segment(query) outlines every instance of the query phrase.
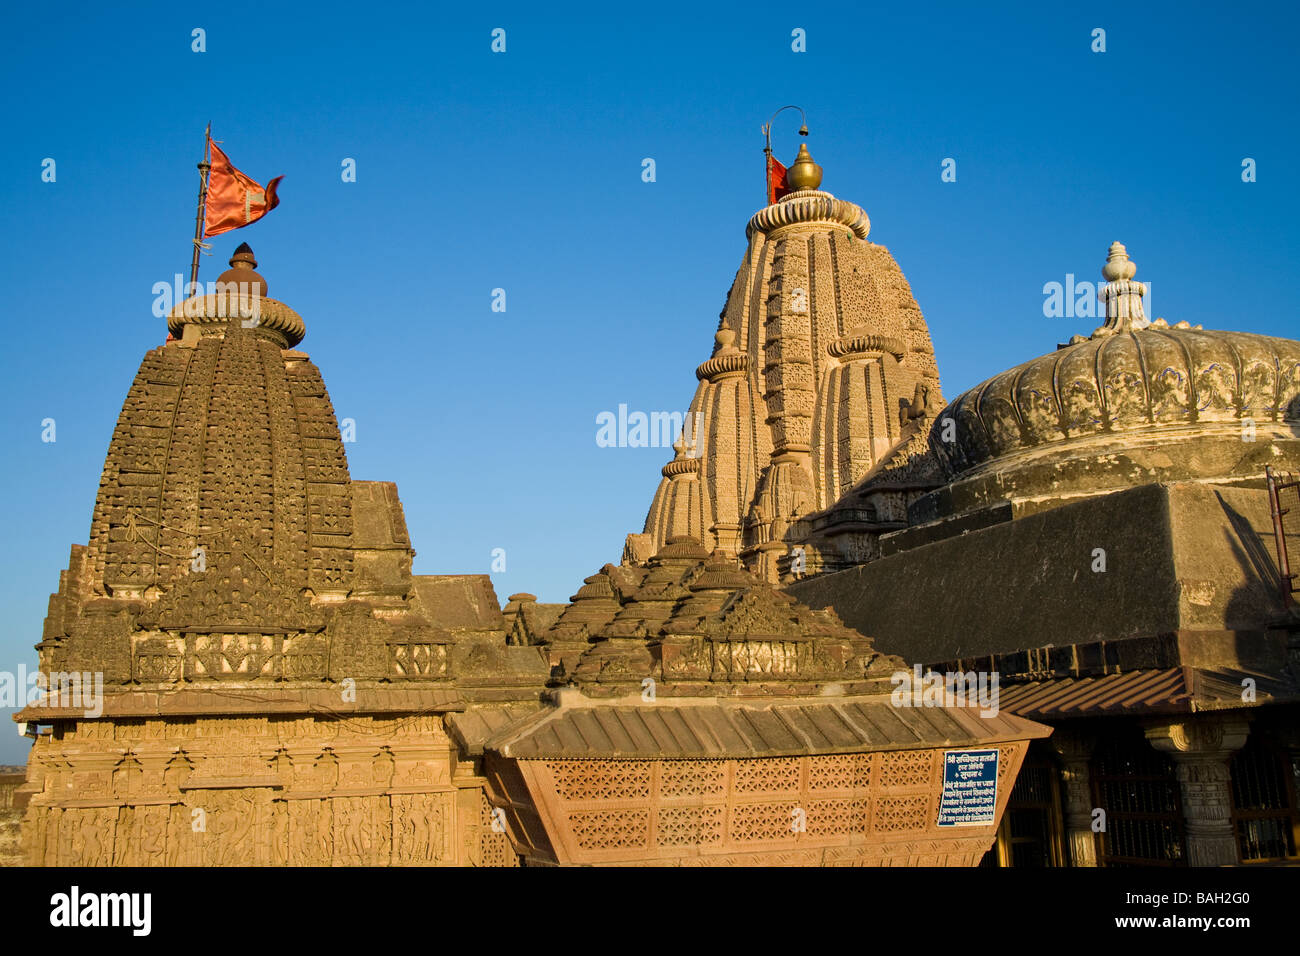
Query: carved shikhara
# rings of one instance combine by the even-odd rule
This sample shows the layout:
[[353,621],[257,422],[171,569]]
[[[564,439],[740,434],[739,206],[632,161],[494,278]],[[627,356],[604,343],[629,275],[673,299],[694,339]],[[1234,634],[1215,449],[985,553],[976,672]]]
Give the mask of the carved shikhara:
[[23,829],[25,855],[32,865],[76,866],[375,865],[518,865],[507,836],[493,826],[480,779],[468,764],[460,764],[438,716],[421,715],[390,718],[247,717],[76,722],[36,744],[29,766],[29,784],[42,788],[32,796]]
[[[43,727],[29,760],[24,841],[29,862],[52,865],[211,865],[516,864],[508,839],[493,823],[472,761],[459,755],[444,730],[442,714],[482,701],[537,700],[550,669],[537,649],[508,646],[499,605],[486,575],[413,576],[411,544],[395,485],[351,480],[341,429],[319,370],[295,347],[306,330],[297,312],[264,296],[266,281],[237,262],[257,264],[245,247],[231,260],[238,279],[257,289],[258,321],[246,321],[211,297],[188,300],[170,315],[171,340],[146,354],[128,392],[107,452],[86,545],[75,545],[50,606],[38,652],[53,692],[18,718]],[[97,719],[88,719],[70,678],[93,675],[105,691]]]
[[[914,750],[736,759],[660,760],[574,759],[512,760],[491,756],[485,765],[494,799],[506,810],[529,864],[590,865],[888,865],[974,866],[992,839],[997,825],[939,828],[937,823],[943,773],[943,749]],[[1028,744],[1024,740],[999,745],[996,820],[1000,818]]]
[[799,190],[754,214],[747,228],[748,247],[723,309],[713,352],[696,370],[698,384],[687,415],[694,427],[691,464],[685,467],[681,454],[664,467],[641,534],[629,537],[628,551],[652,554],[683,534],[742,557],[745,566],[776,582],[778,556],[801,538],[791,529],[801,517],[831,507],[855,484],[886,463],[911,439],[924,408],[905,418],[920,388],[937,409],[942,403],[937,366],[927,326],[901,269],[885,247],[868,241],[869,220],[862,208],[819,190]]

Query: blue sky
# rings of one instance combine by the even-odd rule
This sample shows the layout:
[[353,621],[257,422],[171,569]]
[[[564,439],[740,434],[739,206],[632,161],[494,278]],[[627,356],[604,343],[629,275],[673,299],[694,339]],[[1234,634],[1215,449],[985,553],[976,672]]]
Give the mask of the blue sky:
[[[805,107],[826,190],[861,204],[907,276],[933,334],[946,398],[1098,324],[1089,318],[1044,318],[1044,283],[1096,279],[1111,240],[1125,241],[1164,318],[1295,337],[1294,264],[1297,254],[1295,8],[1197,4],[809,5],[750,3],[703,13],[693,5],[469,5],[132,4],[121,9],[11,8],[0,61],[7,91],[0,185],[7,225],[0,265],[8,314],[0,391],[4,517],[0,558],[0,671],[33,664],[46,604],[73,542],[84,542],[110,432],[141,356],[166,336],[152,310],[152,285],[187,269],[203,128],[208,120],[236,166],[261,182],[282,173],[281,205],[259,224],[215,238],[200,279],[214,279],[241,240],[253,245],[272,294],[304,315],[307,351],[323,372],[338,415],[357,421],[357,441],[347,446],[353,478],[397,481],[421,573],[488,572],[493,548],[505,548],[507,572],[493,576],[499,597],[524,589],[560,602],[640,529],[668,449],[598,448],[595,417],[604,410],[685,410],[744,247],[744,222],[764,202],[760,125],[784,103]],[[778,157],[793,159],[798,121],[786,113],[773,135]],[[0,762],[22,759],[21,740],[0,727]],[[941,161],[957,160],[957,182],[940,182]],[[506,29],[506,53],[491,52],[491,30]],[[506,289],[507,312],[491,311],[492,289]],[[40,441],[44,418],[56,419],[57,442]],[[192,29],[206,29],[206,53],[192,52]],[[1257,182],[1241,182],[1244,158],[1257,161]],[[341,181],[343,159],[356,160],[357,182]],[[807,52],[791,51],[793,29],[805,29]],[[1091,52],[1096,27],[1106,29],[1106,53]],[[56,160],[56,182],[41,181],[44,158]],[[641,181],[645,157],[656,160],[656,182]]]

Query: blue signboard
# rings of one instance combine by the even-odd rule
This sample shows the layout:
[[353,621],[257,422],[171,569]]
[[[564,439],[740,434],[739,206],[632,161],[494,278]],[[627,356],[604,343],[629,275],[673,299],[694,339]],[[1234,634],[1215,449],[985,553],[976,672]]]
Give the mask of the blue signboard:
[[996,817],[998,750],[994,749],[980,750],[945,751],[943,786],[938,817],[938,826],[969,826],[994,824]]

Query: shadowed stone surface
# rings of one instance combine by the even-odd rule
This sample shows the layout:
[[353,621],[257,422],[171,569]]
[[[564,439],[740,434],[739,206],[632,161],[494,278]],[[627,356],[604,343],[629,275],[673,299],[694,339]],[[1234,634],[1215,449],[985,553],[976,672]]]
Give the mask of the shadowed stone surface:
[[[1272,530],[1266,495],[1259,490],[1184,484],[1144,486],[1062,506],[897,553],[857,568],[790,584],[786,589],[813,607],[832,607],[852,627],[873,635],[881,650],[915,660],[935,661],[1008,651],[1032,646],[1110,640],[1189,629],[1260,630],[1282,614],[1270,549]],[[1093,571],[1098,547],[1105,551],[1105,572]]]

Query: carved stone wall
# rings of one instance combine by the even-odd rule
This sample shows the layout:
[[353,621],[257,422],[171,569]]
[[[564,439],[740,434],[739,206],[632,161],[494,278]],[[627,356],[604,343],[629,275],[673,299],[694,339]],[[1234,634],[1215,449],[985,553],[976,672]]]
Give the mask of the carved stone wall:
[[24,780],[24,775],[20,772],[9,772],[16,768],[0,767],[0,866],[20,866],[24,861],[20,845],[21,822],[23,811],[15,798],[15,792]]
[[517,862],[500,833],[484,832],[481,778],[458,772],[456,753],[438,716],[418,715],[392,718],[218,717],[58,722],[51,737],[37,741],[29,765],[30,802],[24,827],[24,852],[30,864],[70,866],[381,865],[512,865]]

